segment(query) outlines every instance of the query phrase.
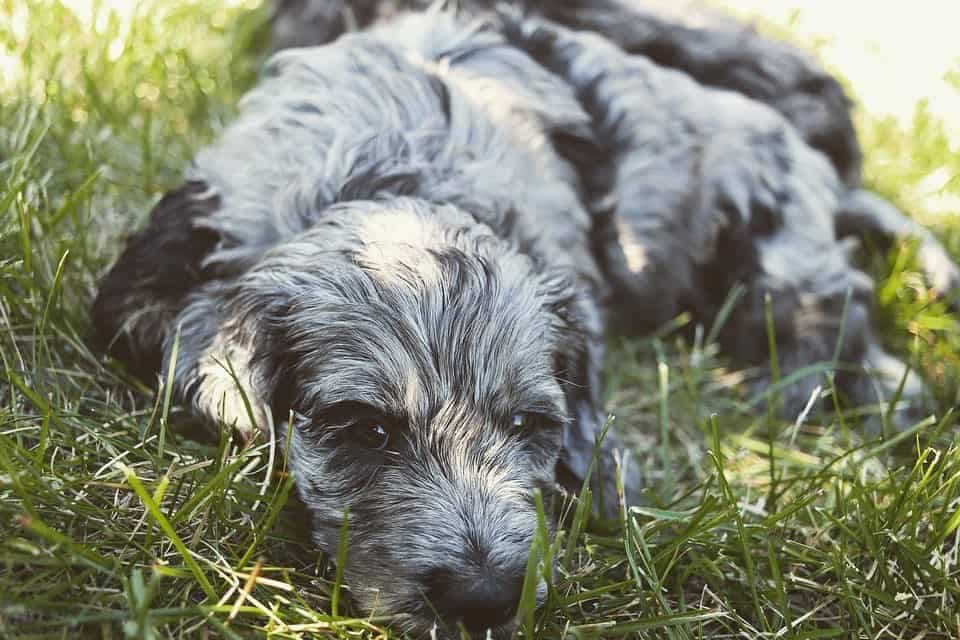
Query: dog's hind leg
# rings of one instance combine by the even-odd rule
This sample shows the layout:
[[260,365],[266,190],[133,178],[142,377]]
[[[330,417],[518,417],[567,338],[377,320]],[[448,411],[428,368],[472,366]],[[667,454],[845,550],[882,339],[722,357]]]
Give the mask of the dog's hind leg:
[[[559,151],[578,166],[596,213],[594,245],[615,292],[614,307],[631,332],[650,332],[685,311],[712,307],[752,265],[751,237],[755,230],[777,226],[776,213],[784,190],[782,165],[786,122],[771,109],[734,94],[705,89],[684,74],[660,68],[642,56],[630,55],[596,34],[573,31],[549,21],[503,13],[501,25],[510,41],[572,85],[594,124],[595,148],[577,148],[573,154],[555,140]],[[743,124],[741,114],[757,114]],[[720,255],[722,270],[713,264]]]
[[954,308],[960,308],[960,269],[946,250],[931,232],[908,217],[891,203],[878,195],[864,190],[852,190],[841,200],[840,207],[835,216],[835,223],[838,236],[848,236],[869,237],[888,245],[896,241],[912,241],[917,243],[917,258],[928,284],[938,294],[946,297]]
[[94,327],[101,343],[111,354],[123,361],[134,374],[145,378],[153,375],[159,370],[164,342],[175,319],[185,305],[188,294],[214,275],[202,262],[216,246],[220,236],[214,231],[194,225],[197,219],[210,214],[219,207],[219,198],[203,182],[191,181],[165,195],[154,207],[146,226],[128,239],[125,249],[102,280],[92,308]]
[[851,102],[840,83],[809,55],[792,45],[765,37],[752,28],[712,11],[698,11],[692,16],[689,11],[663,10],[664,3],[641,3],[622,0],[573,0],[566,2],[529,2],[551,20],[572,28],[597,32],[629,53],[642,55],[662,66],[685,72],[704,85],[733,90],[773,107],[794,125],[806,142],[829,157],[840,175],[850,184],[860,184],[861,151],[850,115]]

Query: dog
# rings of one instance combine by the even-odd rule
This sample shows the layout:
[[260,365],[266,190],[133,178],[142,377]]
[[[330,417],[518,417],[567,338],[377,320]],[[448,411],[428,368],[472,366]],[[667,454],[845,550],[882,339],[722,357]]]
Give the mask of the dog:
[[[346,579],[357,607],[367,612],[407,614],[397,626],[412,633],[463,628],[509,637],[537,520],[534,492],[579,487],[596,467],[608,514],[637,499],[639,488],[615,433],[600,439],[606,417],[600,399],[604,328],[613,316],[628,317],[640,332],[684,309],[708,319],[733,281],[745,281],[749,296],[732,314],[721,341],[734,357],[751,363],[766,355],[759,322],[770,294],[784,376],[828,355],[860,366],[843,386],[856,399],[865,400],[877,364],[891,381],[905,370],[868,332],[869,279],[853,267],[836,230],[843,227],[923,238],[932,278],[955,285],[956,268],[936,242],[879,198],[855,187],[774,108],[740,94],[705,86],[595,35],[578,33],[541,16],[504,11],[479,24],[436,10],[394,15],[324,46],[280,51],[219,141],[199,153],[183,185],[160,200],[102,282],[91,312],[97,332],[113,353],[141,376],[174,369],[175,394],[214,424],[226,424],[246,438],[275,435],[286,448],[299,495],[312,513],[315,543],[329,554],[337,548],[345,510],[350,516]],[[812,387],[808,375],[784,389],[784,410],[793,412]],[[923,386],[911,377],[906,396],[919,398]]]
[[[933,236],[880,197],[860,188],[862,155],[850,115],[851,102],[838,82],[806,53],[694,5],[678,8],[620,0],[518,1],[510,12],[496,11],[493,0],[459,0],[459,10],[470,17],[498,21],[506,15],[523,16],[561,27],[601,34],[593,43],[572,46],[591,63],[568,54],[566,62],[548,57],[542,62],[563,76],[577,59],[579,77],[567,77],[595,122],[607,121],[597,133],[602,139],[579,163],[589,191],[601,200],[614,196],[619,204],[613,216],[594,211],[596,251],[617,297],[608,306],[631,332],[647,333],[683,311],[693,311],[701,322],[710,322],[718,313],[732,284],[744,280],[749,294],[720,338],[726,352],[742,363],[759,364],[771,360],[764,340],[755,339],[767,333],[766,297],[770,295],[782,369],[788,373],[812,367],[816,371],[789,385],[781,395],[781,416],[796,417],[808,403],[822,376],[815,363],[855,363],[840,373],[840,389],[856,405],[885,402],[903,381],[905,399],[893,422],[912,424],[929,409],[922,383],[870,333],[869,309],[874,283],[852,264],[853,239],[867,239],[883,247],[897,240],[917,241],[919,263],[934,290],[955,299],[960,283],[960,271]],[[282,0],[274,13],[274,47],[320,43],[335,38],[349,28],[368,28],[405,10],[432,5],[426,0],[365,0],[361,2]],[[726,175],[698,175],[704,157],[693,149],[699,145],[718,158],[738,158]],[[674,147],[674,129],[683,129],[682,149],[671,148],[672,160],[648,172],[652,149]],[[518,37],[514,44],[537,56],[549,26],[536,37]],[[771,387],[770,370],[752,384],[759,391]],[[627,256],[645,255],[643,267],[627,264]],[[571,147],[560,151],[573,159],[585,150]],[[806,259],[810,255],[823,256],[824,264]],[[612,122],[624,112],[628,122]]]
[[[356,604],[364,611],[408,614],[400,629],[422,634],[439,621],[504,638],[510,633],[536,525],[535,491],[552,492],[558,481],[578,490],[586,476],[606,416],[599,398],[604,330],[598,301],[606,297],[604,277],[591,251],[592,222],[574,166],[557,152],[554,138],[590,140],[591,123],[570,87],[493,31],[465,25],[446,13],[430,11],[317,48],[286,50],[271,60],[262,83],[243,99],[239,117],[214,144],[198,154],[182,187],[163,197],[102,282],[92,313],[97,332],[133,371],[147,374],[174,368],[176,395],[213,423],[230,425],[246,438],[274,430],[288,452],[299,495],[313,515],[313,536],[321,550],[335,553],[345,510],[350,516],[346,579]],[[623,472],[629,502],[637,490],[614,434],[603,440],[597,469]],[[607,511],[617,513],[616,481],[608,482]]]

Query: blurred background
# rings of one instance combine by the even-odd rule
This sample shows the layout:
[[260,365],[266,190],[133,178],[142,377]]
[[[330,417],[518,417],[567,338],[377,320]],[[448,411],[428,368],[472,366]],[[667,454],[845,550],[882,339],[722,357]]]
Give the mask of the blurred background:
[[[726,0],[716,4],[742,18],[773,29],[811,50],[826,64],[845,79],[849,90],[859,102],[858,124],[865,134],[872,129],[871,124],[879,120],[900,130],[911,130],[917,120],[933,119],[939,122],[954,155],[960,150],[960,39],[956,35],[956,26],[960,20],[960,3],[941,0],[916,0],[909,2],[872,2],[868,0]],[[913,186],[910,199],[923,198],[922,209],[925,214],[960,215],[960,195],[944,190],[950,180],[959,180],[955,169],[935,167]],[[868,175],[883,160],[868,155]]]

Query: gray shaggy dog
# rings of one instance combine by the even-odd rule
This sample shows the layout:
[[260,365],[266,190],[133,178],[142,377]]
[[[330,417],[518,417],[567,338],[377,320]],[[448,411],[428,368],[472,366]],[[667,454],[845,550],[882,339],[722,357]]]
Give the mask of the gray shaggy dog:
[[[452,633],[454,625],[509,637],[537,518],[533,493],[582,484],[605,419],[600,397],[604,327],[609,315],[627,316],[642,331],[689,309],[708,322],[736,280],[750,292],[729,321],[722,342],[731,354],[750,363],[764,360],[763,296],[771,295],[784,374],[832,357],[855,365],[843,388],[858,402],[883,396],[905,370],[868,332],[869,279],[853,267],[838,234],[871,232],[918,237],[932,280],[944,289],[956,285],[959,273],[933,239],[876,196],[847,186],[825,155],[809,146],[779,111],[742,95],[704,86],[603,39],[509,12],[487,24],[465,22],[444,11],[396,16],[327,46],[282,51],[270,61],[263,81],[243,100],[240,118],[194,160],[185,185],[164,197],[104,279],[92,311],[98,334],[133,371],[148,376],[174,365],[177,396],[212,422],[230,425],[245,437],[275,436],[287,447],[299,494],[312,513],[315,541],[325,552],[335,551],[345,510],[351,515],[346,577],[356,604],[366,612],[407,614],[398,624],[404,631]],[[615,514],[614,475],[620,473],[630,503],[639,490],[616,438],[610,434],[599,448],[603,510]],[[785,390],[785,412],[797,411],[816,381],[807,375]],[[911,378],[905,394],[916,405],[923,386]]]
[[[605,296],[602,274],[590,250],[591,218],[582,201],[576,169],[556,152],[553,137],[590,142],[590,120],[567,85],[494,32],[463,25],[446,13],[417,14],[377,32],[348,35],[330,46],[285,51],[273,58],[260,85],[243,99],[240,116],[213,145],[197,155],[184,186],[163,198],[103,281],[93,312],[98,332],[134,370],[145,373],[166,369],[179,334],[175,393],[211,421],[230,425],[247,437],[273,428],[286,446],[300,497],[312,512],[314,537],[321,550],[335,551],[345,510],[350,513],[347,577],[353,598],[363,611],[410,613],[402,628],[422,633],[440,619],[502,636],[510,634],[536,522],[534,490],[552,491],[558,480],[579,489],[606,416],[599,401],[603,342],[598,300]],[[607,471],[606,512],[615,513],[616,440],[605,439],[600,467]]]

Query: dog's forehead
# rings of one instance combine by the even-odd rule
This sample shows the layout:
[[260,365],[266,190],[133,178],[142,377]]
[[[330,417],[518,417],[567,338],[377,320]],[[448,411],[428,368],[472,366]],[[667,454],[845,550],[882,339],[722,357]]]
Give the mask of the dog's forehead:
[[339,341],[341,348],[329,357],[316,352],[313,380],[325,387],[320,395],[327,399],[359,393],[374,396],[367,399],[409,413],[430,413],[451,397],[489,409],[507,411],[524,404],[553,406],[560,398],[553,376],[553,344],[549,319],[532,294],[515,288],[481,287],[478,282],[444,280],[449,266],[441,255],[435,270],[437,281],[427,282],[422,290],[398,291],[387,285],[383,298],[362,305],[367,312],[317,328],[331,341]]
[[486,233],[463,227],[451,233],[450,226],[401,211],[378,214],[360,223],[361,244],[330,269],[336,269],[336,276],[323,278],[323,286],[297,292],[298,302],[288,316],[288,342],[277,356],[296,363],[299,394],[306,405],[325,405],[346,401],[362,402],[412,416],[429,416],[451,398],[486,412],[539,411],[563,417],[562,393],[554,377],[554,354],[560,320],[550,305],[554,303],[532,261]]
[[[422,285],[431,286],[439,284],[443,276],[437,258],[431,252],[448,245],[447,237],[452,231],[445,229],[440,220],[433,220],[406,210],[388,209],[365,217],[359,224],[359,231],[362,247],[355,255],[355,259],[371,276],[380,280],[388,286]],[[405,282],[404,278],[414,277],[413,281]]]

